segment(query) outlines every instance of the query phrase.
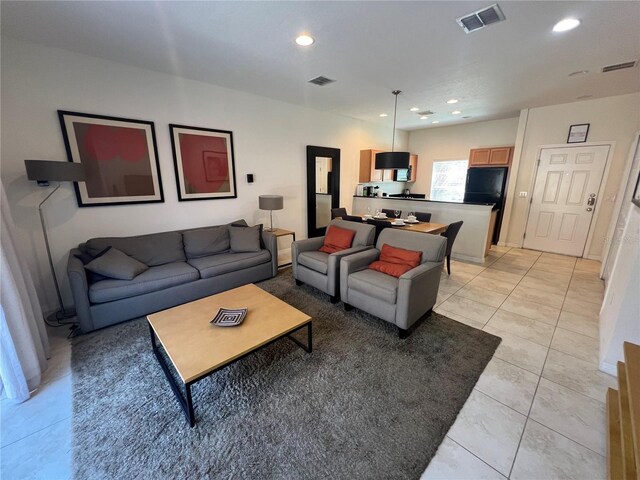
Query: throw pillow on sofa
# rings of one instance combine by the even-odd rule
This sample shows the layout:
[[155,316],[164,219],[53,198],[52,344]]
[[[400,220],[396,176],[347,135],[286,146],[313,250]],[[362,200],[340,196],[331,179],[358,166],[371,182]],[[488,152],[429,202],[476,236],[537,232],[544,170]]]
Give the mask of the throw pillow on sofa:
[[261,249],[261,241],[260,241],[262,229],[262,224],[250,227],[235,226],[231,225],[228,228],[230,240],[230,245],[231,251],[235,253],[248,252],[259,252]]
[[329,227],[322,246],[319,251],[330,254],[351,248],[352,243],[356,232],[352,230],[340,228],[334,225],[329,226]]
[[398,278],[410,270],[416,267],[420,264],[422,257],[422,252],[414,251],[396,247],[385,244],[382,247],[380,256],[378,260],[370,264],[369,268]]
[[[79,254],[75,254],[73,255],[82,262],[84,266],[88,264],[95,259],[101,256],[108,251],[111,247],[109,246],[104,249],[95,256],[93,256],[87,252],[82,252]],[[94,272],[87,270],[87,277],[89,284],[92,284],[108,278],[104,276]]]
[[129,256],[117,249],[110,247],[107,251],[87,264],[84,268],[90,271],[113,279],[130,280],[134,278],[138,275],[149,269],[147,265]]
[[217,226],[185,231],[183,237],[184,248],[188,258],[198,258],[228,251],[230,247],[230,242],[229,231],[226,224],[221,226]]

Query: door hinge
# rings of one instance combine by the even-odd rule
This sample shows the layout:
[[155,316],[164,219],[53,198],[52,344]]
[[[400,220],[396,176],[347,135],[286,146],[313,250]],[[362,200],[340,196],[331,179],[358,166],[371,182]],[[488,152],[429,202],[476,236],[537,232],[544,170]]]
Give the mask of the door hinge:
[[530,204],[532,204],[533,200],[532,196],[531,198],[530,196]]
[[539,167],[541,161],[540,157],[537,161]]
[[526,239],[526,231],[523,235],[523,239]]

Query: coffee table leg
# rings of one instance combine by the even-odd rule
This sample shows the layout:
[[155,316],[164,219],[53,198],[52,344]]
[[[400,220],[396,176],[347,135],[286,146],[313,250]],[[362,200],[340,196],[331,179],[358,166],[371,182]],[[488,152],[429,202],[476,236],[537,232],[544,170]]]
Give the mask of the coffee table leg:
[[155,332],[150,324],[149,326],[153,351],[158,362],[162,368],[169,383],[185,415],[191,428],[195,425],[195,418],[191,390],[191,383],[184,384],[185,392],[184,397],[179,386],[176,382],[159,350],[156,340]]
[[310,353],[312,352],[312,322],[310,321],[306,324],[307,330],[307,346],[295,338],[290,335],[294,333],[304,327],[304,325],[301,327],[287,334],[287,337],[307,352]]

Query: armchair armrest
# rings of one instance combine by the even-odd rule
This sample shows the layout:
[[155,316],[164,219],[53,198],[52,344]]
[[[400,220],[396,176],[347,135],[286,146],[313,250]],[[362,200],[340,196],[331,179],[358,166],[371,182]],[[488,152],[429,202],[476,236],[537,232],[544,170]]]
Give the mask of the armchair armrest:
[[442,262],[426,262],[403,274],[399,279],[396,315],[396,325],[403,329],[407,329],[417,320],[433,307],[436,301],[442,268]]
[[70,286],[78,321],[82,331],[90,331],[94,329],[90,308],[88,279],[82,261],[74,256],[81,253],[78,249],[72,249],[69,254],[67,265],[67,275],[69,280]]
[[369,249],[341,258],[340,265],[340,293],[343,300],[347,299],[347,279],[350,274],[366,268],[373,262],[379,258],[380,251],[374,248],[369,248]]
[[371,250],[372,246],[357,246],[330,254],[328,258],[328,272],[336,272],[328,277],[328,282],[329,290],[337,293],[339,290],[340,278],[340,274],[339,270],[341,265],[340,263],[342,259],[351,257],[351,256],[360,252]]
[[277,237],[271,232],[262,230],[262,240],[264,244],[266,249],[270,252],[271,256],[272,271],[272,275],[275,276],[277,275],[278,265],[278,252]]
[[308,251],[317,251],[323,245],[324,241],[324,236],[320,237],[315,237],[313,238],[295,241],[291,243],[291,257],[293,274],[294,278],[299,278],[297,277],[298,267],[298,255],[303,252]]

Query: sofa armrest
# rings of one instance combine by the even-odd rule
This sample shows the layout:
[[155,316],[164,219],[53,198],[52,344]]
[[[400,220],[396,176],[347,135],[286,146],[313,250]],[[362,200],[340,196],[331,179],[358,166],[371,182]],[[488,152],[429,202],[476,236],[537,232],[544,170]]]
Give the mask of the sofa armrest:
[[346,258],[363,251],[371,250],[373,246],[357,246],[330,254],[328,258],[328,286],[329,290],[337,293],[339,292],[340,276],[339,270],[341,265],[340,263],[342,259]]
[[272,232],[263,230],[262,233],[262,240],[264,244],[266,249],[270,252],[271,256],[272,272],[272,276],[276,277],[278,268],[278,249],[277,238]]
[[69,254],[67,265],[67,274],[69,281],[77,317],[81,330],[87,332],[94,329],[90,308],[88,279],[82,261],[74,256],[81,253],[79,249],[72,249]]
[[315,237],[313,238],[295,241],[291,243],[291,255],[292,269],[294,278],[299,278],[297,277],[298,267],[298,255],[303,252],[308,251],[317,251],[323,245],[324,241],[324,236],[320,237]]
[[341,258],[340,265],[340,291],[343,301],[347,301],[348,297],[347,292],[347,279],[350,274],[366,268],[373,262],[379,259],[380,251],[374,248],[369,248],[369,249],[347,256]]
[[442,262],[426,262],[421,265],[403,274],[399,279],[396,315],[396,325],[403,329],[407,329],[435,305],[439,286],[442,269]]

